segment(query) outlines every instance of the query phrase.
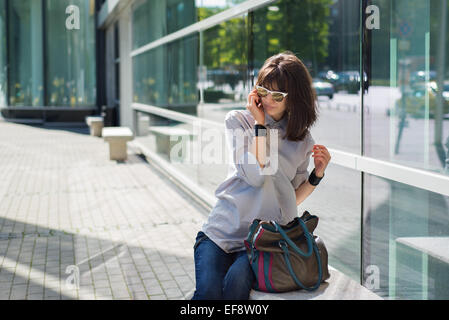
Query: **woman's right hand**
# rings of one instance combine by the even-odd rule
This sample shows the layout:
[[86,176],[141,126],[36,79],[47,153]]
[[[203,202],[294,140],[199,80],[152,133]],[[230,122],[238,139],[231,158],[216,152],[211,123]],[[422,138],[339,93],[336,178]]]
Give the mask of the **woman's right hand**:
[[261,98],[258,96],[256,87],[249,93],[248,97],[247,106],[246,104],[246,109],[250,111],[254,118],[257,124],[261,124],[264,125],[265,123],[265,113],[263,107],[261,103]]

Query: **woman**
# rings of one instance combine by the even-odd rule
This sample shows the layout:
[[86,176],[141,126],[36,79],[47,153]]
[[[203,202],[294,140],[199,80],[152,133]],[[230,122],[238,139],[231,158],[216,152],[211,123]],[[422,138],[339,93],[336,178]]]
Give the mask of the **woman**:
[[[331,157],[325,146],[315,144],[309,130],[317,118],[316,96],[312,87],[312,80],[306,67],[292,52],[288,51],[268,58],[259,72],[255,88],[250,92],[245,110],[231,110],[225,117],[227,143],[232,155],[231,172],[215,191],[215,195],[218,199],[201,231],[197,235],[194,250],[196,282],[196,289],[192,299],[248,299],[251,288],[255,278],[251,269],[243,242],[247,235],[250,224],[256,218],[264,220],[274,220],[282,224],[286,224],[297,216],[297,206],[309,196],[322,177]],[[310,175],[307,170],[311,154],[314,159],[315,168]],[[242,139],[241,132],[249,135],[249,139]],[[270,154],[269,158],[265,156],[267,150]]]

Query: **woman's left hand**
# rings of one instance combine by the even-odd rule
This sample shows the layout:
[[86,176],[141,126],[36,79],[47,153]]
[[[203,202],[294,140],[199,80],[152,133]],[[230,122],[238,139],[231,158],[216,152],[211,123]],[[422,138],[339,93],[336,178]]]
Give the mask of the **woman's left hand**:
[[314,159],[315,171],[315,175],[318,177],[323,177],[325,169],[330,161],[331,157],[330,154],[325,146],[316,144],[313,147],[312,152],[313,152],[312,156]]

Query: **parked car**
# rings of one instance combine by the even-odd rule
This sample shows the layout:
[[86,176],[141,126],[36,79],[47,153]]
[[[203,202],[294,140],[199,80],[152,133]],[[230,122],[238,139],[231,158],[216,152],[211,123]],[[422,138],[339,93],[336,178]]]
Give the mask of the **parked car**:
[[328,71],[323,71],[319,72],[317,76],[318,78],[329,82],[333,84],[334,83],[339,79],[338,74],[336,73],[332,70],[326,70]]
[[[360,73],[357,71],[344,71],[338,73],[338,79],[335,83],[335,87],[336,91],[341,91],[345,90],[349,93],[356,93],[359,91],[360,85]],[[366,79],[366,74],[365,77]]]
[[334,92],[334,88],[332,84],[328,82],[321,79],[315,78],[313,80],[313,88],[315,89],[317,97],[318,96],[327,96],[330,98],[328,99],[333,99]]

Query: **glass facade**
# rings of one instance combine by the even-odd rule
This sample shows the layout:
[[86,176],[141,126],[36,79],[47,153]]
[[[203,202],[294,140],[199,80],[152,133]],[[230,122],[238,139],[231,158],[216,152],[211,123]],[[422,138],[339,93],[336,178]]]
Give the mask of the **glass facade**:
[[[319,98],[319,104],[323,115],[314,129],[314,136],[316,140],[324,141],[336,148],[347,151],[357,153],[361,153],[360,132],[360,94],[359,90],[360,46],[360,0],[343,0],[338,1],[326,0],[308,0],[304,1],[282,0],[277,1],[266,7],[254,11],[253,21],[251,30],[253,38],[252,46],[254,73],[255,79],[259,69],[267,57],[286,50],[294,52],[304,63],[308,68],[314,80],[314,85]],[[339,127],[338,132],[330,131],[328,127]],[[341,112],[345,110],[352,112]]]
[[[364,44],[365,54],[364,69],[368,78],[366,91],[364,95],[364,148],[366,156],[441,174],[447,175],[449,136],[449,101],[447,80],[449,73],[446,49],[448,45],[447,19],[448,5],[446,0],[427,1],[413,0],[380,1],[369,1],[380,10],[380,28],[367,33]],[[449,295],[448,266],[447,262],[449,243],[448,197],[446,196],[367,174],[365,180],[364,225],[363,243],[365,255],[363,261],[364,266],[375,265],[380,269],[380,286],[377,291],[384,296],[392,298],[415,299],[447,299]],[[437,252],[442,249],[443,255]]]
[[133,24],[133,48],[137,48],[147,44],[169,34],[179,30],[201,20],[205,19],[245,1],[246,0],[162,0],[158,1],[148,0],[138,0],[133,3],[132,26]]
[[[55,106],[78,107],[94,107],[96,103],[96,54],[95,23],[95,0],[18,0],[14,1],[0,0],[0,67],[2,71],[0,75],[0,106],[15,107],[36,107]],[[73,21],[79,21],[79,28],[68,28]]]
[[9,1],[8,16],[9,17],[8,36],[9,77],[8,81],[9,85],[9,105],[14,106],[42,106],[44,94],[43,62],[43,32],[42,0],[34,1]]
[[369,78],[369,87],[365,96],[365,108],[369,110],[365,119],[366,126],[365,145],[366,155],[372,157],[438,173],[447,174],[447,155],[445,148],[449,143],[449,84],[447,80],[449,72],[446,67],[449,61],[446,52],[448,43],[446,18],[447,12],[447,2],[442,0],[432,1],[398,1],[372,1],[383,13],[381,23],[383,27],[379,32],[372,32],[366,42],[367,50],[370,54],[366,59],[366,68]]
[[[133,59],[133,80],[134,90],[133,101],[157,106],[167,106],[167,76],[166,72],[167,64],[166,46],[164,45],[138,56]],[[158,63],[154,63],[154,61],[158,61]]]
[[[245,109],[247,96],[263,63],[268,57],[286,50],[294,52],[309,69],[318,98],[319,120],[311,130],[316,143],[325,145],[335,153],[322,183],[298,208],[299,212],[307,210],[321,218],[316,232],[328,246],[329,264],[384,298],[391,299],[449,299],[449,196],[447,180],[449,169],[449,43],[448,16],[449,0],[281,0],[268,2],[236,0],[135,0],[105,23],[105,28],[113,28],[113,46],[107,46],[112,59],[114,75],[108,79],[114,104],[120,104],[121,121],[133,120],[137,143],[144,145],[154,158],[170,167],[198,190],[213,199],[216,188],[227,176],[229,154],[224,137],[224,116],[232,109]],[[95,0],[0,0],[0,108],[40,107],[93,108],[97,102],[97,49]],[[66,27],[72,13],[69,6],[76,6],[81,28]],[[390,177],[398,164],[410,176],[405,179]],[[441,193],[418,180],[423,176],[441,186]],[[206,24],[194,24],[207,18]],[[221,21],[213,21],[218,13]],[[249,9],[241,10],[243,2]]]
[[[63,1],[59,0],[47,0],[45,9],[46,51],[46,76],[47,100],[46,105],[51,106],[92,106],[96,104],[95,24],[95,0],[67,0]],[[74,5],[79,8],[80,29],[76,29],[60,28],[66,24],[67,15],[62,15],[61,12],[65,12],[68,5]]]
[[[448,257],[449,225],[448,221],[449,203],[449,197],[389,180],[366,174],[365,179],[365,199],[364,203],[363,240],[364,251],[363,260],[364,269],[374,266],[379,270],[380,280],[378,288],[374,288],[375,292],[384,297],[394,299],[449,299]],[[364,274],[365,281],[371,274]]]
[[[343,154],[366,159],[382,160],[381,169],[388,173],[394,163],[446,176],[449,170],[449,85],[448,54],[448,0],[307,0],[301,1],[279,0],[230,17],[225,21],[172,40],[133,56],[134,101],[168,109],[217,124],[215,130],[221,132],[225,114],[232,109],[245,109],[246,97],[265,59],[284,50],[293,51],[307,66],[314,79],[314,87],[318,95],[319,121],[311,130],[315,141]],[[308,210],[321,217],[317,232],[328,246],[330,264],[386,299],[447,299],[449,292],[447,275],[449,270],[449,201],[446,190],[441,194],[377,176],[342,161],[329,164],[325,180],[299,207],[299,211]],[[211,145],[221,146],[227,152],[223,139],[205,139],[215,136],[210,122],[197,128],[186,118],[139,111],[137,115],[138,141],[212,197],[217,186],[227,175],[226,155],[216,155],[217,162],[191,163],[196,151],[203,157]],[[137,49],[200,20],[220,12],[242,1],[223,1],[224,5],[213,8],[204,1],[188,2],[152,1],[135,2],[133,14],[133,49]],[[175,7],[193,14],[173,26],[170,21]],[[163,19],[163,24],[144,17],[146,12]],[[182,156],[177,153],[181,144],[187,152]]]

